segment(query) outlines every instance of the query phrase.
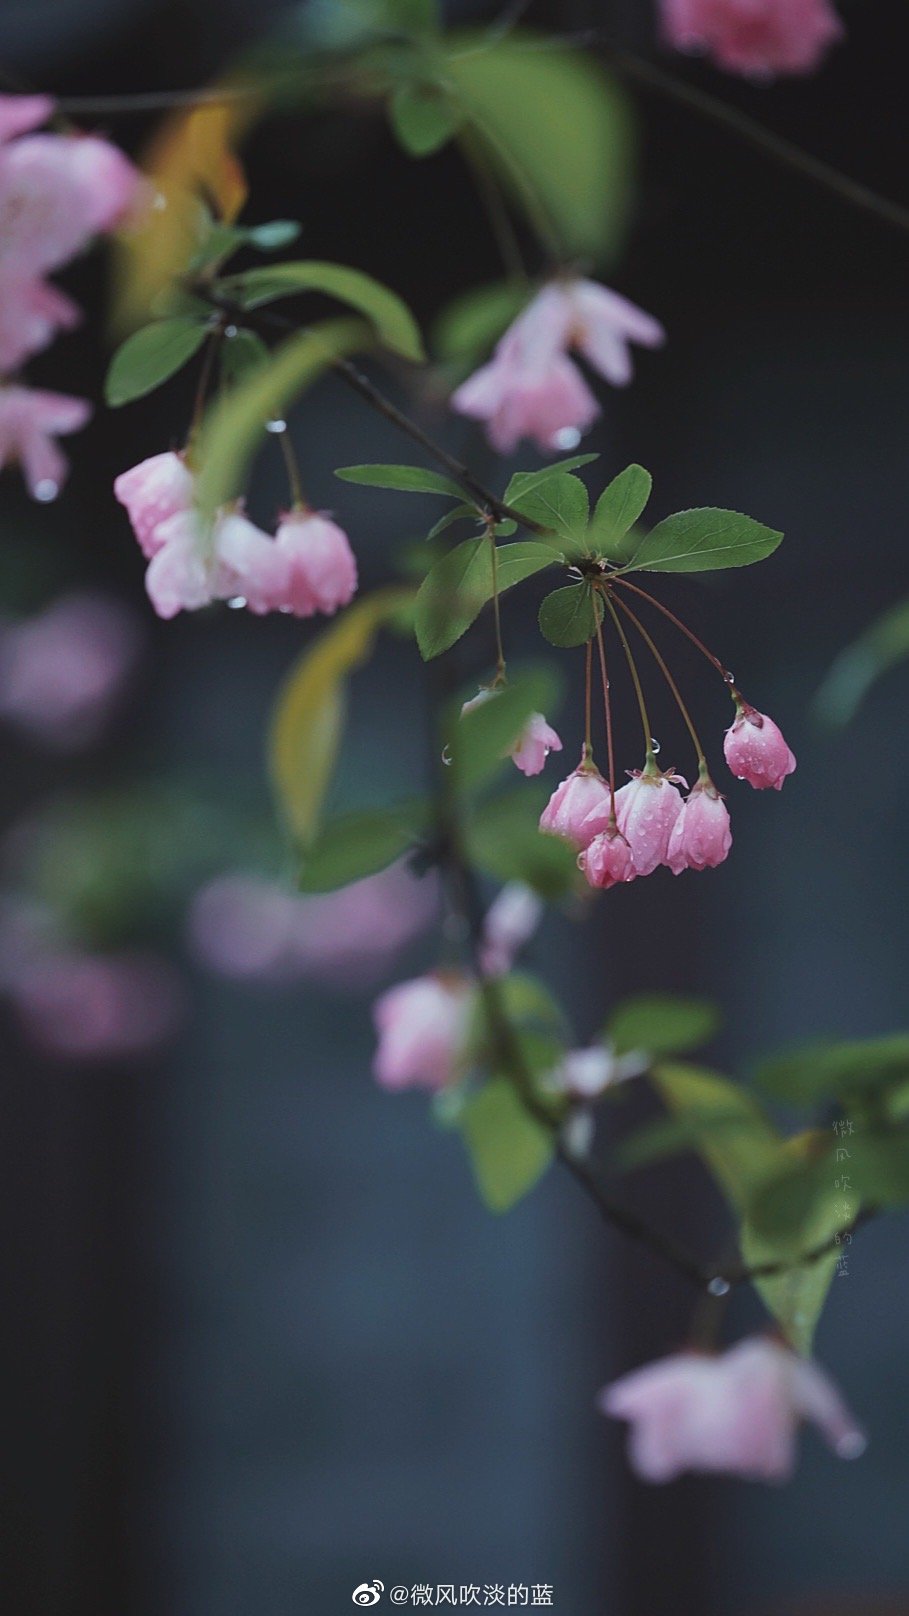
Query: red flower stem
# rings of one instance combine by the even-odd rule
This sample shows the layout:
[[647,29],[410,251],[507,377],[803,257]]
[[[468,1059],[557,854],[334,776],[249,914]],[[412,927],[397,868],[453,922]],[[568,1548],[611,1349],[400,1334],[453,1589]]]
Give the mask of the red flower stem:
[[700,772],[706,772],[706,760],[703,748],[688,709],[681,695],[676,682],[656,644],[637,616],[624,600],[617,597],[615,603],[628,618],[632,621],[654,657],[669,687],[678,706],[695,748]]
[[645,740],[645,769],[655,765],[655,757],[652,741],[653,734],[636,663],[629,643],[614,605],[608,592],[603,590],[602,595],[606,608],[609,612],[618,633],[628,665],[635,691]]
[[[616,824],[615,803],[615,772],[612,713],[610,687],[606,658],[602,625],[597,623],[597,640],[602,679],[605,714],[610,795],[610,822],[614,829]],[[592,642],[588,642],[589,648]]]
[[625,577],[616,576],[610,579],[610,584],[615,584],[632,591],[655,607],[681,631],[719,672],[735,698],[732,676],[721,661],[715,656],[687,625],[657,598],[638,586],[629,582]]

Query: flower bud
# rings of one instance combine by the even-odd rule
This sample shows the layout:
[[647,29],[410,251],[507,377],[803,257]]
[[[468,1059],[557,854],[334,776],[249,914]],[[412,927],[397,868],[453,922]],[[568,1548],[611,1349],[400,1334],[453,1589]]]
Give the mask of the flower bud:
[[684,803],[671,832],[665,861],[676,876],[687,868],[699,870],[719,865],[727,856],[732,844],[729,816],[724,801],[710,781],[698,781]]
[[379,1085],[391,1090],[419,1087],[434,1091],[444,1088],[457,1074],[457,1062],[468,1030],[471,994],[468,984],[462,978],[432,974],[401,983],[384,993],[375,1003],[373,1013],[379,1040],[373,1067]]
[[774,721],[750,706],[742,705],[724,740],[724,754],[730,770],[737,778],[746,780],[756,789],[774,788],[780,791],[785,778],[796,769],[796,759]]
[[684,804],[676,783],[682,778],[674,773],[662,773],[654,768],[635,775],[630,782],[616,793],[615,806],[618,827],[630,847],[637,876],[647,876],[666,860],[670,836]]
[[631,847],[618,829],[607,829],[596,836],[579,858],[579,863],[588,882],[592,887],[605,890],[616,884],[633,881],[637,874]]
[[608,809],[610,798],[609,787],[596,768],[582,764],[559,784],[540,817],[540,830],[560,836],[570,841],[580,850],[586,849],[597,830],[586,831],[585,823],[591,814],[605,803]]

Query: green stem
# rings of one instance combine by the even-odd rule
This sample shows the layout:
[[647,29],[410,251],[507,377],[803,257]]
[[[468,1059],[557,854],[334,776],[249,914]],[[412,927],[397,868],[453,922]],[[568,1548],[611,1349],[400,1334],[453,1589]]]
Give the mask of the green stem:
[[621,642],[635,690],[645,741],[645,773],[652,773],[656,771],[657,765],[652,743],[652,731],[638,671],[630,645],[609,593],[603,591],[602,595],[605,605],[611,616]]
[[592,640],[588,640],[586,647],[585,684],[585,731],[584,762],[590,762],[593,758],[592,735]]
[[506,677],[506,662],[503,645],[498,580],[498,567],[497,548],[493,522],[489,522],[487,531],[491,549],[492,592],[497,659],[496,684],[503,683]]
[[656,608],[681,631],[721,675],[726,686],[734,689],[732,675],[721,662],[692,631],[689,627],[656,597],[634,584],[630,583],[626,577],[613,576],[610,580],[610,584],[618,584],[623,588],[631,591],[648,602]]
[[508,279],[526,290],[529,280],[514,227],[498,185],[489,168],[479,144],[466,128],[459,136],[460,145],[473,175],[479,197],[487,216]]
[[293,508],[298,511],[306,508],[307,504],[303,491],[299,463],[291,441],[287,428],[278,434],[287,473]]
[[616,604],[634,624],[657,663],[675,699],[694,745],[700,772],[706,771],[706,760],[703,747],[687,707],[682,697],[677,684],[657,646],[632,609],[620,598],[616,598]]
[[597,623],[597,641],[603,688],[606,729],[608,766],[610,793],[610,822],[614,829],[616,824],[615,801],[616,792],[612,713],[610,683],[608,674],[602,625]]

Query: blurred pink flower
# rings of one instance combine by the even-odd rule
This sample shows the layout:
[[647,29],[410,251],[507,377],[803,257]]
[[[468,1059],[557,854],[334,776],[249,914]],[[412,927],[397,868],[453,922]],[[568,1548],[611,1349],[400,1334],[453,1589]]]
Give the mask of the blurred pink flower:
[[242,601],[249,610],[258,615],[281,609],[287,604],[291,592],[290,565],[274,539],[238,512],[228,512],[217,520],[213,536],[215,563],[212,585],[213,599]]
[[219,515],[208,530],[194,510],[182,510],[155,527],[152,542],[157,546],[146,571],[146,590],[158,615],[168,620],[182,610],[196,610],[217,600],[236,600],[258,615],[280,608],[289,591],[289,568],[272,538],[235,510]]
[[587,830],[588,821],[604,806],[608,817],[610,801],[609,787],[595,767],[583,763],[561,782],[552,795],[541,816],[539,824],[542,831],[562,836],[580,849],[586,848],[596,833],[596,829]]
[[0,282],[4,287],[40,277],[63,266],[86,247],[95,235],[110,231],[126,219],[145,191],[142,176],[119,149],[100,137],[77,134],[26,133],[0,147],[0,220],[4,221],[0,243]]
[[302,896],[277,883],[260,877],[238,874],[222,875],[207,884],[195,895],[188,920],[189,941],[197,957],[209,967],[230,978],[276,984],[312,979],[359,990],[378,981],[404,949],[434,921],[438,908],[438,884],[432,874],[418,879],[402,861],[379,873],[324,896]]
[[741,703],[738,714],[724,738],[724,752],[729,769],[737,778],[746,780],[756,789],[774,788],[780,790],[784,781],[796,768],[796,759],[775,722],[745,703]]
[[347,536],[338,525],[322,514],[308,511],[290,512],[282,518],[276,533],[276,547],[289,566],[289,584],[281,607],[300,617],[308,617],[317,612],[331,614],[351,600],[357,588],[357,565]]
[[21,462],[26,482],[33,497],[44,503],[56,497],[67,473],[68,462],[53,439],[58,435],[64,435],[81,429],[91,416],[91,407],[87,401],[71,396],[14,386],[0,387],[0,468],[17,460]]
[[520,951],[530,940],[540,925],[544,912],[544,904],[535,892],[523,883],[516,881],[509,883],[501,889],[487,911],[484,921],[481,949],[481,965],[485,975],[496,976],[507,974],[511,970]]
[[60,597],[39,614],[17,623],[0,626],[0,715],[58,750],[73,750],[94,742],[113,712],[137,663],[142,637],[133,613],[118,601],[90,592],[78,592]]
[[0,145],[37,127],[48,119],[54,109],[54,101],[50,96],[39,94],[32,95],[4,94],[0,96]]
[[194,479],[182,455],[170,451],[152,456],[119,475],[114,483],[114,495],[125,508],[139,545],[146,558],[151,559],[162,546],[157,534],[160,526],[172,517],[189,510],[193,502]]
[[638,1075],[647,1070],[649,1064],[648,1057],[633,1052],[620,1057],[603,1042],[591,1046],[568,1051],[547,1079],[547,1086],[581,1101],[595,1099],[609,1087]]
[[511,755],[518,769],[528,777],[540,774],[551,751],[561,752],[563,744],[558,734],[540,713],[532,713]]
[[768,1339],[748,1338],[718,1357],[688,1352],[665,1358],[618,1380],[602,1393],[598,1404],[604,1413],[630,1421],[629,1457],[633,1469],[644,1481],[667,1482],[687,1470],[723,1472],[766,1481],[787,1481],[795,1465],[795,1432],[800,1419],[813,1420],[839,1457],[856,1458],[865,1450],[866,1439],[829,1377],[815,1364]]
[[3,284],[0,300],[0,372],[7,373],[13,371],[28,357],[45,349],[60,331],[74,329],[82,319],[81,310],[69,297],[52,285],[41,280],[30,279],[14,284]]
[[662,0],[662,30],[667,43],[679,50],[689,52],[708,51],[720,68],[750,77],[769,79],[779,74],[804,74],[816,70],[830,45],[844,37],[845,29],[828,0]]
[[461,977],[439,973],[403,982],[390,989],[375,1002],[373,1014],[379,1039],[373,1069],[379,1085],[391,1090],[419,1087],[437,1091],[448,1085],[457,1075],[458,1062],[469,1028],[472,995],[470,985]]
[[567,278],[549,283],[537,294],[502,337],[491,360],[462,384],[452,396],[451,405],[458,412],[485,422],[490,442],[499,453],[511,453],[523,437],[531,438],[544,453],[573,446],[601,412],[597,400],[568,354],[571,349],[579,351],[595,371],[616,386],[626,385],[633,373],[629,346],[633,341],[653,348],[666,340],[661,324],[618,294],[589,280]]
[[722,797],[710,780],[697,782],[684,802],[671,831],[665,862],[676,875],[689,868],[700,871],[717,866],[726,859],[732,844],[729,814]]

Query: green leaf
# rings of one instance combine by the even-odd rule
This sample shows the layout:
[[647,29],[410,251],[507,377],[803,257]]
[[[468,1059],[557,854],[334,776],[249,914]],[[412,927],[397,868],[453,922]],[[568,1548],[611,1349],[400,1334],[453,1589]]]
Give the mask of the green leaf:
[[105,397],[108,406],[117,407],[150,393],[178,371],[200,349],[211,329],[209,322],[193,315],[187,315],[155,321],[132,334],[115,352],[108,369],[105,386]]
[[572,647],[584,644],[592,638],[603,618],[604,607],[601,595],[593,590],[588,582],[584,581],[556,590],[544,598],[539,611],[539,624],[541,632],[551,644],[561,647]]
[[523,787],[483,804],[466,826],[465,843],[470,862],[501,882],[520,881],[531,887],[549,902],[565,898],[579,884],[575,850],[563,838],[540,835],[538,820],[546,796],[528,787]]
[[909,600],[903,600],[888,610],[835,659],[815,699],[820,716],[830,725],[844,725],[852,719],[876,680],[892,667],[909,657]]
[[589,502],[587,490],[583,482],[569,473],[561,471],[553,474],[518,493],[517,497],[507,502],[531,520],[553,531],[564,554],[569,557],[588,554],[587,531]]
[[298,884],[303,893],[319,893],[334,890],[382,870],[412,847],[429,819],[429,806],[423,803],[410,803],[393,808],[349,813],[329,823],[307,850]]
[[525,1110],[510,1083],[502,1079],[492,1079],[465,1107],[460,1120],[460,1126],[481,1197],[490,1209],[497,1212],[507,1211],[537,1183],[552,1159],[554,1151],[551,1133]]
[[[416,602],[415,627],[418,644],[424,660],[430,660],[452,646],[474,621],[482,608],[494,595],[494,582],[491,542],[485,533],[463,541],[435,563],[421,585]],[[499,594],[554,562],[553,552],[547,545],[527,541],[498,547],[496,555],[496,570]]]
[[610,482],[598,500],[589,530],[590,546],[596,553],[615,558],[620,554],[619,541],[625,537],[640,517],[649,499],[652,487],[652,478],[644,468],[633,463]]
[[909,1077],[909,1034],[895,1034],[884,1038],[844,1042],[810,1044],[763,1062],[756,1072],[756,1083],[773,1098],[797,1105],[811,1105],[831,1097],[869,1092],[903,1082]]
[[267,363],[271,357],[269,348],[256,333],[246,329],[237,329],[233,336],[226,335],[220,349],[220,366],[222,379],[229,388],[247,379],[251,371]]
[[502,281],[472,289],[452,300],[437,319],[433,332],[433,348],[443,361],[460,361],[465,367],[470,363],[475,363],[489,351],[505,329],[526,304],[528,294],[525,286],[511,281]]
[[433,471],[415,466],[383,464],[365,464],[340,468],[334,472],[337,477],[347,482],[374,487],[424,493],[432,493],[452,498],[463,504],[465,498],[464,490],[452,480]]
[[[519,500],[524,496],[541,488],[552,478],[587,465],[599,458],[598,454],[590,453],[571,457],[552,463],[535,471],[515,473],[510,480],[505,496],[505,503],[511,505]],[[580,499],[575,495],[579,510],[580,506]]]
[[455,707],[449,723],[446,739],[456,788],[465,791],[475,790],[497,771],[518,739],[529,717],[535,712],[555,712],[560,694],[560,683],[556,670],[545,664],[525,669],[509,683],[463,714]]
[[304,846],[311,844],[318,829],[323,803],[335,767],[343,731],[347,680],[352,672],[370,656],[378,630],[404,610],[413,598],[411,590],[390,588],[358,600],[316,638],[294,665],[277,697],[269,728],[269,773],[282,816],[297,841]]
[[716,1007],[707,1001],[672,995],[641,994],[623,1001],[613,1010],[606,1027],[606,1033],[619,1055],[638,1049],[659,1056],[685,1052],[709,1041],[717,1030],[720,1018]]
[[627,224],[632,162],[632,125],[623,94],[587,55],[559,47],[552,39],[518,30],[498,42],[474,33],[453,39],[447,74],[459,95],[465,118],[470,121],[500,176],[539,233],[553,246],[556,239],[564,257],[590,255],[599,261],[616,258]]
[[468,519],[476,523],[477,519],[477,512],[471,505],[462,504],[446,512],[430,529],[426,536],[427,541],[433,540],[455,523],[462,520]]
[[222,281],[218,290],[245,309],[252,310],[275,300],[309,291],[324,293],[352,307],[369,320],[382,343],[391,350],[410,360],[421,361],[425,356],[419,329],[406,304],[391,290],[364,273],[348,266],[322,261],[302,260],[259,267]]
[[416,84],[403,86],[396,91],[389,105],[389,116],[395,135],[403,149],[415,157],[429,156],[443,147],[456,132],[460,119],[457,107],[437,86]]
[[327,322],[307,328],[273,351],[268,365],[254,368],[243,381],[206,410],[198,447],[198,460],[201,467],[197,488],[197,502],[204,516],[212,516],[218,507],[236,497],[244,488],[249,461],[269,419],[283,414],[297,395],[309,385],[338,357],[362,346],[366,330],[360,321],[345,320]]
[[684,1116],[665,1117],[636,1131],[621,1143],[615,1153],[616,1162],[623,1169],[632,1170],[687,1151],[701,1152],[707,1136],[719,1136],[718,1145],[723,1146],[723,1132],[741,1132],[749,1127],[737,1111],[723,1112],[716,1110],[700,1111],[693,1109]]
[[710,508],[702,508],[680,512],[665,519],[652,528],[637,547],[626,570],[693,572],[750,565],[769,556],[782,541],[782,534],[736,512]]

